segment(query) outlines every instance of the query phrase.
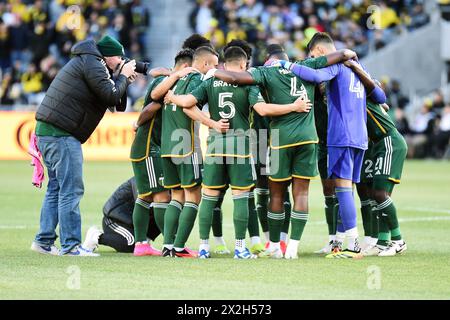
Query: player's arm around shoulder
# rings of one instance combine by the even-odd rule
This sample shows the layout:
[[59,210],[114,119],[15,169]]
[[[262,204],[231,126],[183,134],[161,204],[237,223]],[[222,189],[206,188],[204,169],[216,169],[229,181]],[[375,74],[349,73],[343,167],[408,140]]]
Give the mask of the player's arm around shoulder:
[[169,104],[172,103],[180,107],[185,108],[191,108],[197,105],[204,105],[207,101],[207,89],[211,84],[213,80],[211,79],[201,82],[195,82],[193,88],[195,88],[190,94],[184,95],[175,95],[173,91],[169,90],[164,99],[165,104]]
[[138,130],[136,129],[141,126],[147,122],[154,117],[156,113],[162,106],[162,104],[157,102],[150,102],[150,103],[146,105],[140,114],[137,121],[135,122],[134,126],[134,130]]
[[312,105],[311,100],[306,100],[300,96],[295,102],[288,104],[280,105],[282,104],[271,104],[264,102],[259,102],[253,105],[254,110],[262,117],[273,116],[281,116],[293,112],[300,112],[298,113],[306,112],[310,112]]
[[170,89],[174,86],[177,81],[190,73],[194,72],[198,72],[195,68],[189,67],[187,67],[172,73],[160,83],[152,90],[151,96],[152,100],[157,101],[163,98]]
[[244,85],[248,85],[255,84],[255,82],[251,74],[247,71],[235,72],[237,71],[215,70],[213,76],[221,80],[231,84]]

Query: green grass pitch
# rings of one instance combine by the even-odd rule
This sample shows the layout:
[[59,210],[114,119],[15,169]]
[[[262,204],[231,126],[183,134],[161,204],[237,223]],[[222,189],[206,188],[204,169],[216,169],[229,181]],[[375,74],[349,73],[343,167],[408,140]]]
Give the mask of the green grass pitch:
[[[310,253],[324,245],[327,239],[320,182],[314,180],[311,185],[310,208],[311,214],[301,242],[299,260],[265,260],[237,261],[229,257],[214,257],[208,260],[188,259],[172,259],[156,257],[134,257],[129,254],[119,254],[106,247],[100,247],[101,257],[93,258],[43,256],[33,252],[29,248],[39,224],[39,212],[45,189],[39,190],[31,186],[31,168],[27,162],[0,162],[0,299],[285,299],[450,299],[450,164],[446,162],[431,162],[408,161],[405,166],[402,184],[394,190],[393,198],[399,213],[401,230],[409,248],[405,255],[389,258],[370,257],[358,261],[338,260],[329,260]],[[85,195],[81,203],[83,235],[90,225],[101,226],[101,210],[105,201],[117,186],[132,175],[131,164],[124,162],[89,162],[84,165]],[[224,221],[225,237],[230,248],[233,246],[232,203],[228,194],[224,204]],[[198,243],[198,230],[196,226],[187,244],[196,250]],[[362,235],[362,227],[359,223],[359,230]],[[157,247],[161,244],[158,238]]]

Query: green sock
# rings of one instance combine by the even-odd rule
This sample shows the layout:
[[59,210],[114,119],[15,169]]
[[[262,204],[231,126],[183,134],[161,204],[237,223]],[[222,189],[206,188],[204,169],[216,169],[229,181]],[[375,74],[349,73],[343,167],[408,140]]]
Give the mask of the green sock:
[[168,203],[153,203],[153,210],[156,224],[163,235],[164,232],[164,220],[165,212],[168,206]]
[[184,248],[191,232],[194,226],[194,225],[198,210],[198,205],[194,203],[190,202],[185,202],[179,218],[179,223],[177,232],[176,237],[174,243],[174,248],[180,248],[178,249]]
[[290,239],[296,240],[300,240],[304,230],[308,217],[308,213],[306,212],[297,211],[293,210],[291,214],[291,220],[292,226]]
[[164,233],[163,231],[164,239],[164,244],[172,245],[175,239],[175,235],[177,231],[180,213],[182,209],[182,204],[175,200],[172,200],[169,204],[165,212],[164,219]]
[[213,211],[212,224],[212,229],[214,237],[221,237],[223,236],[222,223],[223,219],[223,215],[221,207],[224,199],[225,193],[226,192],[221,192],[221,193],[218,198],[219,199]]
[[376,202],[377,201],[371,200],[371,205],[372,209],[371,216],[371,237],[374,238],[378,238],[378,218],[379,220],[378,214],[378,210]]
[[386,200],[378,206],[380,211],[384,214],[388,215],[387,216],[388,221],[389,229],[391,233],[391,240],[395,240],[394,241],[402,239],[400,230],[395,206],[391,198],[387,197],[389,198]]
[[269,190],[267,189],[256,188],[255,191],[257,196],[256,199],[256,208],[260,224],[263,232],[267,232],[269,229],[267,215],[268,210],[268,206]]
[[133,213],[133,220],[134,230],[135,242],[141,242],[147,240],[147,234],[150,216],[150,204],[142,199],[137,198],[135,202]]
[[335,235],[336,233],[336,221],[337,217],[334,214],[335,207],[336,203],[336,198],[333,194],[333,196],[325,196],[325,215],[328,228],[328,234],[331,235]]
[[269,211],[267,216],[268,216],[269,233],[269,237],[271,242],[280,242],[280,235],[281,231],[284,221],[285,217],[285,213],[283,212],[271,212]]
[[377,245],[386,246],[389,244],[390,234],[389,228],[388,217],[382,214],[383,213],[377,207],[378,216],[379,228]]
[[289,231],[291,212],[292,209],[290,199],[289,192],[287,191],[285,195],[284,204],[285,217],[283,225],[281,231],[287,234]]
[[251,237],[258,236],[258,238],[260,234],[259,232],[259,228],[258,215],[255,208],[255,201],[253,193],[253,191],[249,192],[248,204],[249,210],[248,224],[248,228],[249,236]]
[[362,199],[361,197],[361,210],[362,220],[363,224],[364,234],[366,237],[371,235],[371,219],[372,215],[371,211],[372,211],[371,203],[370,199]]
[[248,197],[248,193],[243,193],[238,195],[233,195],[233,202],[234,206],[233,211],[233,218],[235,233],[235,239],[245,239],[248,222],[249,214]]
[[217,203],[219,199],[218,197],[210,196],[203,194],[201,203],[199,211],[199,227],[200,239],[204,240],[209,239],[209,236],[213,218],[215,208]]

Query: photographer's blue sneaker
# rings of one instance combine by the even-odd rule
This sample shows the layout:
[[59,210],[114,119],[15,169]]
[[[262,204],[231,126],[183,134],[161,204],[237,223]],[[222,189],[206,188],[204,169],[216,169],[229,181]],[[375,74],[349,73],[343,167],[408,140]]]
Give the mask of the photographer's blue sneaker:
[[242,251],[237,250],[239,249],[235,249],[234,256],[235,259],[256,259],[257,257],[258,256],[253,254],[248,250],[250,249],[246,248]]
[[78,245],[70,251],[64,254],[61,255],[66,256],[83,256],[96,257],[100,255],[89,250],[84,248],[80,245]]
[[46,246],[41,245],[35,242],[33,242],[31,246],[31,250],[42,254],[51,255],[59,255],[60,253],[59,249],[54,245]]

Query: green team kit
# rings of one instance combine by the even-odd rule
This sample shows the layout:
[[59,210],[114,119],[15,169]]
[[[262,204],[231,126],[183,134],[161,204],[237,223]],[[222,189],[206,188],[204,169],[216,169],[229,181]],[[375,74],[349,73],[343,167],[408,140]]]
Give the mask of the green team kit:
[[397,130],[394,123],[388,114],[381,105],[375,103],[368,99],[367,102],[367,127],[369,139],[372,142],[371,147],[366,153],[362,170],[362,182],[369,182],[372,178],[372,188],[376,190],[384,190],[391,193],[395,184],[400,183],[403,166],[407,151],[407,146],[405,140]]
[[[199,146],[195,146],[194,127],[194,121],[184,113],[183,108],[171,103],[163,105],[162,116],[163,122],[161,144],[161,154],[164,177],[164,187],[169,189],[178,187],[187,188],[195,186],[201,183],[201,156],[197,151]],[[199,73],[192,73],[178,80],[172,88],[174,94],[181,95],[190,93],[202,84],[202,75]]]
[[205,159],[204,168],[203,185],[208,188],[215,189],[221,189],[225,187],[229,184],[232,189],[248,189],[254,186],[256,175],[253,158],[250,149],[250,123],[249,119],[252,106],[257,103],[264,101],[257,86],[240,86],[229,84],[216,78],[211,78],[206,81],[191,93],[197,100],[201,104],[208,103],[210,115],[213,120],[228,119],[230,127],[227,133],[218,133],[211,129],[207,142],[207,149]]
[[[162,120],[162,111],[160,108],[156,113],[152,119],[138,128],[133,142],[131,147],[130,158],[132,162],[133,171],[135,176],[138,194],[141,198],[164,190],[163,183],[163,174],[161,160],[161,142]],[[154,79],[149,86],[145,97],[144,106],[152,102],[151,95],[152,90],[166,77],[161,76]],[[159,100],[158,102],[162,104]]]
[[[269,179],[273,181],[287,181],[296,178],[311,179],[317,176],[317,148],[316,146],[319,141],[315,127],[314,112],[302,113],[292,112],[281,116],[271,117],[270,126],[270,175]],[[315,84],[308,82],[302,80],[289,71],[278,67],[260,67],[249,70],[256,84],[264,88],[269,103],[284,104],[292,103],[301,96],[314,102]],[[322,68],[327,66],[327,57],[321,57],[314,59],[308,59],[300,63],[315,69]]]

